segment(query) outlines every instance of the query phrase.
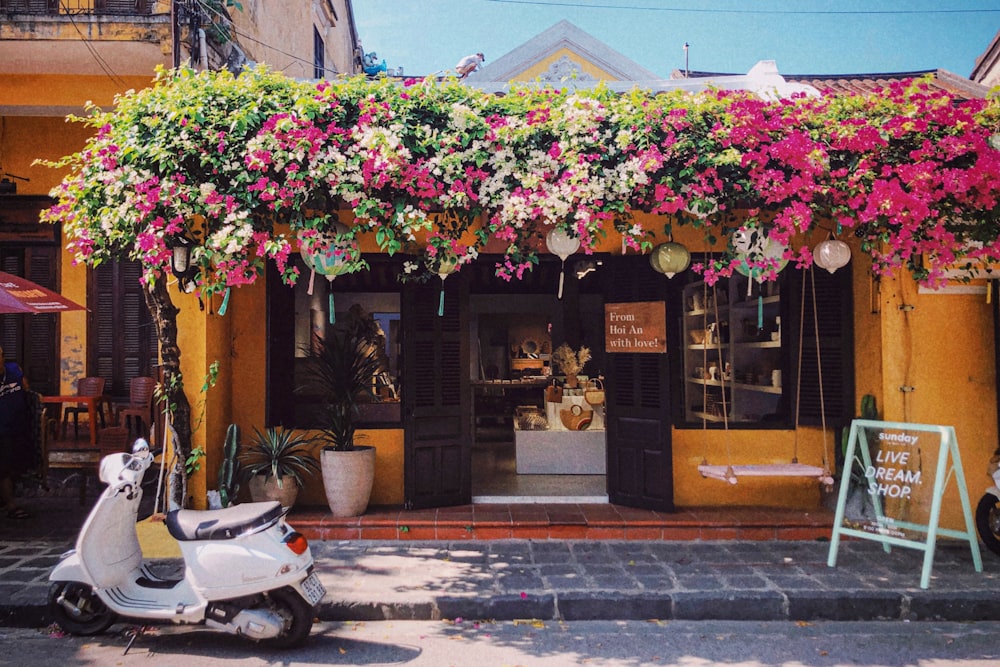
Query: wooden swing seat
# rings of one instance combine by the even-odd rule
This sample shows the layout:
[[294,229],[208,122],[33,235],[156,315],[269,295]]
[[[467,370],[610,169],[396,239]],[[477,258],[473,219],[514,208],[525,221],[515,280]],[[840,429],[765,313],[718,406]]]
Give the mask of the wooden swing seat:
[[796,477],[815,478],[827,485],[833,484],[833,479],[829,472],[821,467],[795,463],[781,464],[725,465],[716,465],[702,464],[698,466],[699,473],[704,477],[736,484],[739,477]]

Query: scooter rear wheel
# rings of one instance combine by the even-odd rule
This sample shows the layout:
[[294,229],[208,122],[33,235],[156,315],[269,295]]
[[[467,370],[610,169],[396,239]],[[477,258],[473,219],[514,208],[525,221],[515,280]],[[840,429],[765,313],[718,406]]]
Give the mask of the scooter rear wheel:
[[[50,586],[48,598],[49,610],[54,619],[63,630],[75,635],[95,635],[103,632],[114,623],[116,617],[94,593],[92,588],[88,585],[77,582],[55,582]],[[81,611],[80,616],[75,616],[58,600],[62,597]]]
[[980,500],[976,510],[976,525],[980,538],[986,547],[995,554],[1000,556],[1000,499],[990,493],[986,493]]
[[271,607],[286,619],[286,630],[280,636],[260,641],[263,645],[273,648],[292,648],[302,645],[309,635],[313,624],[314,610],[297,592],[289,588],[283,588],[267,592]]

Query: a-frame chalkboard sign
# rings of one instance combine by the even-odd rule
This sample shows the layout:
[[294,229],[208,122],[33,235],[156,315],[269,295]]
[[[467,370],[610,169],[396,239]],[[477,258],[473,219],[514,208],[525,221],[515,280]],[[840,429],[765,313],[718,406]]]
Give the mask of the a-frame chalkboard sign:
[[[968,541],[976,572],[982,572],[982,561],[954,428],[945,426],[864,420],[854,420],[851,426],[828,559],[828,566],[835,567],[841,535],[881,542],[887,553],[893,545],[924,551],[920,587],[926,589],[929,585],[937,539],[939,535]],[[953,479],[957,485],[965,523],[965,531],[938,527],[943,499],[948,482]]]

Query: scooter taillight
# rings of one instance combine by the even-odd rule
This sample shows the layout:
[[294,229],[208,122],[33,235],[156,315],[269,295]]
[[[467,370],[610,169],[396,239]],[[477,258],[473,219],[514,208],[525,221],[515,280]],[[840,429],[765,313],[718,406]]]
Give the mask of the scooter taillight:
[[297,555],[302,555],[308,548],[308,541],[302,534],[296,531],[293,531],[283,538],[283,542],[290,550]]

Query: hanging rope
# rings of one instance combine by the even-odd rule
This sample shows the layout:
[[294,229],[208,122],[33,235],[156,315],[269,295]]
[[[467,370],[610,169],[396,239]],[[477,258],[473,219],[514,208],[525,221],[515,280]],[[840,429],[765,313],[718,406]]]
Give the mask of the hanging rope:
[[[798,463],[799,424],[800,418],[802,362],[803,358],[803,346],[805,315],[805,308],[806,286],[808,275],[811,275],[811,269],[807,269],[810,273],[803,277],[800,298],[800,309],[798,339],[798,348],[796,382],[796,394],[794,424],[794,438],[792,463]],[[814,331],[814,336],[818,343],[818,331]],[[822,386],[820,390],[822,393]]]
[[815,269],[811,266],[809,273],[811,280],[813,318],[817,365],[818,384],[820,399],[820,407],[822,431],[822,460],[824,472],[824,479],[829,478],[832,484],[832,480],[827,453],[827,427],[825,413],[825,402],[820,340],[818,317],[818,310],[815,286]]
[[[724,367],[722,346],[720,337],[717,344],[717,355],[719,362],[719,376],[722,410],[724,437],[727,461],[729,465],[727,472],[727,479],[731,474],[733,477],[733,483],[735,483],[735,476],[732,471],[732,465],[731,440],[728,422],[728,402],[726,396],[726,384],[723,371]],[[716,327],[717,331],[720,330],[719,323],[720,322],[716,286],[713,284],[713,304]]]
[[[702,410],[701,414],[702,428],[703,456],[702,463],[707,464],[708,443],[707,430],[707,414],[708,406],[707,402],[708,392],[708,386],[706,376],[708,365],[708,351],[706,339],[703,337],[702,346],[702,371],[700,380],[702,387]],[[708,327],[707,284],[702,282],[702,330],[707,338]]]
[[[721,393],[720,397],[726,454],[727,466],[724,478],[731,483],[735,483],[735,476],[732,471],[731,460],[731,441],[728,423],[728,408],[729,402],[726,396],[726,387],[725,368],[718,303],[718,294],[717,285],[712,285],[712,299],[715,328],[717,357],[718,361],[718,379]],[[708,431],[707,427],[708,415],[708,380],[702,377],[703,395],[702,427],[703,433],[703,457],[699,470],[715,468],[708,463]],[[706,337],[703,343],[703,369],[708,369],[708,346],[709,342],[708,333],[708,284],[703,282],[703,327]]]

